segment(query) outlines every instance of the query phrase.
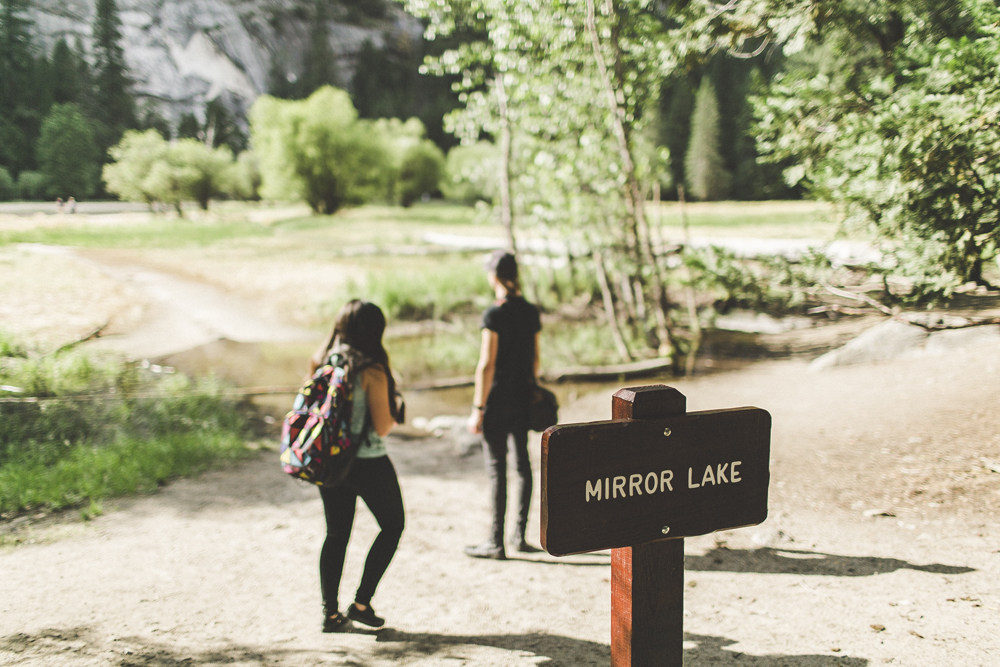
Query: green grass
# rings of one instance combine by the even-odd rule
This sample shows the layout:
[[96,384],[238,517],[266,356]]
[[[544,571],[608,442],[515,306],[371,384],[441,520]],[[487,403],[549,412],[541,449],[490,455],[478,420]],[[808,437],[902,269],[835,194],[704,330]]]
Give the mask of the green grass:
[[[2,397],[49,399],[36,402],[0,402],[0,513],[13,513],[42,507],[55,509],[83,504],[92,507],[111,496],[152,490],[172,477],[194,473],[221,461],[239,458],[247,452],[243,444],[250,422],[247,407],[221,395],[218,384],[209,380],[195,382],[181,375],[157,375],[136,365],[117,361],[99,361],[79,353],[42,357],[30,353],[23,357],[0,356],[0,384],[21,388],[22,392],[0,391]],[[0,349],[22,349],[2,335]]]
[[274,232],[266,226],[247,222],[211,222],[158,218],[151,221],[127,225],[116,224],[112,225],[87,224],[69,227],[42,227],[26,230],[9,230],[0,232],[0,245],[19,243],[33,243],[93,248],[143,249],[154,248],[169,248],[191,246],[207,246],[233,239],[269,236]]

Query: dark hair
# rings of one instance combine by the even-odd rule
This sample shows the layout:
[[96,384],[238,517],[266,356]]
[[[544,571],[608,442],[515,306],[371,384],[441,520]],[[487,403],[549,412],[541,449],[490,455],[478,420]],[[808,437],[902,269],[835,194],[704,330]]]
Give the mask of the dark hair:
[[379,366],[386,373],[390,411],[394,419],[401,421],[399,405],[396,399],[395,381],[391,371],[388,355],[382,343],[382,339],[386,326],[386,319],[380,308],[372,303],[354,299],[346,303],[339,312],[333,329],[319,360],[314,355],[313,362],[317,366],[323,363],[335,345],[341,344],[347,347],[348,364],[354,372],[359,372],[370,366]]
[[518,274],[519,274],[517,261],[514,255],[509,252],[502,250],[495,250],[485,263],[485,269],[496,276],[499,282],[504,286],[508,293],[516,294],[521,292]]

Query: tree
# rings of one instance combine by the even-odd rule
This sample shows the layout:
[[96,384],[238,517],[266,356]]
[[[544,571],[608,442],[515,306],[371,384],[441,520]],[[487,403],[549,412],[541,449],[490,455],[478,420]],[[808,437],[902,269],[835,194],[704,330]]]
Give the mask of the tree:
[[108,151],[112,162],[103,166],[103,177],[108,191],[128,201],[143,202],[151,206],[159,200],[159,193],[152,188],[147,180],[156,164],[165,160],[168,149],[168,144],[157,130],[150,129],[142,132],[134,131],[126,131],[121,140]]
[[28,0],[4,0],[0,5],[0,165],[6,166],[14,174],[34,166],[34,156],[33,145],[37,135],[40,114],[30,103],[32,79],[34,68],[30,31],[31,22],[25,16],[29,8]]
[[199,141],[191,139],[182,139],[169,145],[166,162],[169,169],[162,169],[151,179],[161,178],[166,185],[152,185],[151,190],[162,194],[161,200],[176,204],[174,196],[182,201],[191,199],[196,200],[203,211],[208,209],[210,200],[225,194],[230,190],[231,169],[233,164],[233,155],[228,147],[211,148]]
[[691,122],[691,132],[685,159],[685,172],[689,190],[694,197],[701,200],[717,200],[726,198],[731,177],[725,168],[720,152],[719,139],[720,130],[718,104],[714,86],[709,76],[704,76],[698,90]]
[[96,0],[95,17],[93,28],[93,75],[95,86],[95,103],[99,119],[105,127],[102,145],[108,146],[117,142],[125,129],[136,127],[135,102],[131,92],[131,83],[122,45],[121,23],[115,0]]
[[270,198],[304,199],[317,214],[332,214],[345,205],[364,203],[385,193],[391,168],[387,146],[372,122],[358,120],[347,92],[324,86],[303,101],[286,101],[267,96],[259,97],[250,110],[251,138],[261,166],[262,194]]
[[407,150],[402,159],[398,183],[399,200],[404,207],[408,207],[423,197],[433,195],[439,191],[440,184],[445,168],[445,157],[439,148],[431,141],[425,139]]
[[330,45],[329,14],[328,0],[314,0],[314,8],[310,28],[309,45],[305,60],[302,76],[298,78],[297,85],[296,98],[305,98],[321,87],[336,85],[335,58]]
[[80,79],[79,74],[80,66],[74,53],[64,38],[60,38],[54,47],[51,62],[53,82],[53,99],[56,104],[75,103],[80,102]]
[[826,52],[832,43],[841,56],[832,63],[804,57],[758,101],[762,152],[775,160],[794,159],[797,163],[785,171],[790,183],[806,183],[815,195],[838,204],[848,224],[868,226],[881,236],[896,265],[886,270],[911,280],[910,299],[946,294],[965,281],[984,283],[983,268],[1000,247],[1000,165],[995,158],[1000,150],[1000,91],[996,76],[1000,63],[997,26],[1000,22],[1000,11],[994,2],[977,0],[950,3],[934,2],[882,2],[862,13],[853,3],[830,13],[824,26],[826,42],[816,42],[811,49]]
[[100,155],[95,141],[91,124],[82,113],[78,105],[71,103],[54,105],[42,125],[37,148],[40,170],[45,175],[49,196],[56,197],[84,199],[92,195],[97,188],[100,166]]

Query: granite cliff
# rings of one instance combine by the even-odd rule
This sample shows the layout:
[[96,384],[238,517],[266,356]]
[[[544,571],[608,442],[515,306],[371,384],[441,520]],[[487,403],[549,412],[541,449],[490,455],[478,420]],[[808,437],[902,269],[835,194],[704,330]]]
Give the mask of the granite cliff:
[[[117,0],[117,5],[122,23],[123,47],[138,100],[156,107],[160,114],[175,124],[186,111],[201,116],[206,102],[218,98],[240,115],[261,94],[266,93],[275,72],[293,81],[301,73],[310,35],[313,0]],[[385,0],[378,18],[360,15],[346,4],[333,3],[332,20],[327,24],[339,84],[346,87],[352,75],[355,59],[366,39],[380,48],[386,39],[420,40],[421,25],[393,3]],[[33,0],[30,17],[37,42],[49,50],[61,36],[72,44],[78,38],[89,51],[96,0]],[[378,0],[366,0],[352,3],[373,5]]]

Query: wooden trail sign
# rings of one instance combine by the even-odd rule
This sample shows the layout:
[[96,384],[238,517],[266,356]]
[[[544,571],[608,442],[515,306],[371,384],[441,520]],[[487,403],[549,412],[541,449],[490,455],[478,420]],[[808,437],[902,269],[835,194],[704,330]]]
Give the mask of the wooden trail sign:
[[753,407],[687,413],[685,396],[671,387],[656,385],[618,390],[612,398],[612,421],[555,426],[542,435],[541,484],[541,542],[546,551],[557,556],[612,548],[612,667],[682,666],[683,538],[760,523],[766,519],[769,475],[770,414]]

